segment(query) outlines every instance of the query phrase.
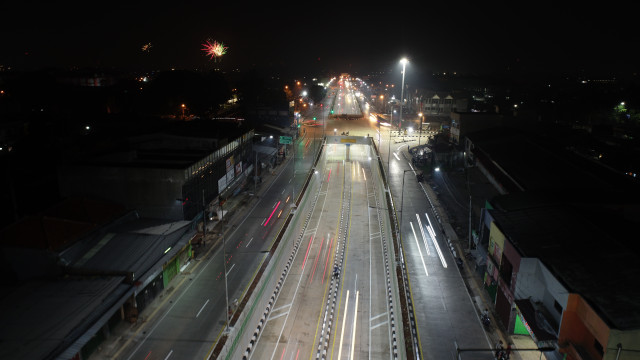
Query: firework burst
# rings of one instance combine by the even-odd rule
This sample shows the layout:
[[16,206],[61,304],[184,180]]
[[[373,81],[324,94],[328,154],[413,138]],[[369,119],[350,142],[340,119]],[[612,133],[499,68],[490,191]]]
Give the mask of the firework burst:
[[146,43],[148,44],[144,44],[141,48],[142,51],[148,53],[149,53],[152,47],[152,44],[150,43]]
[[206,42],[202,44],[203,48],[200,50],[203,50],[206,54],[208,57],[209,55],[211,59],[216,59],[220,57],[225,54],[226,54],[228,48],[224,46],[225,45],[221,42],[220,42],[208,40]]

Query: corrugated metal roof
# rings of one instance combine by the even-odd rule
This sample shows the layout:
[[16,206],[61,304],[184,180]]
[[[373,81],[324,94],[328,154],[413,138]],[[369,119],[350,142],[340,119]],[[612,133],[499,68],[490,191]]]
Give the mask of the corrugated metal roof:
[[0,348],[0,359],[46,359],[67,347],[72,339],[78,338],[83,333],[103,315],[105,311],[127,296],[132,287],[123,284],[124,276],[104,276],[102,277],[71,277],[55,281],[35,281],[24,284],[0,299],[0,306],[3,310],[0,316],[0,337],[2,341]]
[[166,249],[173,247],[186,234],[191,231],[190,221],[164,222],[153,221],[148,219],[141,219],[112,228],[104,229],[95,233],[91,236],[80,241],[60,256],[72,268],[90,270],[100,272],[125,272],[140,275],[147,272],[151,267],[165,255]]

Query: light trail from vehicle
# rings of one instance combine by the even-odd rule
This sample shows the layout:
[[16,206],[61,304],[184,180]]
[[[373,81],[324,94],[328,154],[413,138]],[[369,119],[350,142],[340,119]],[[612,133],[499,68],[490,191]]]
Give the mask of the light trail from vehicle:
[[264,224],[265,228],[267,226],[272,217],[279,206],[281,202],[279,200],[269,217]]
[[417,220],[420,227],[420,229],[423,240],[427,253],[427,255],[431,255],[430,252],[430,250],[428,244],[426,235],[424,231],[424,227],[421,222],[421,220],[418,214],[416,213]]
[[349,297],[349,290],[347,290],[344,311],[342,326],[340,339],[339,346],[338,357],[336,358],[340,360],[342,351],[344,335],[345,327],[347,316],[348,310],[347,312],[348,307]]
[[420,248],[417,237],[415,234],[415,231],[412,222],[410,222],[411,227],[414,233],[414,237],[416,241],[416,243],[420,257],[424,270],[426,275],[429,276],[424,259],[423,255]]

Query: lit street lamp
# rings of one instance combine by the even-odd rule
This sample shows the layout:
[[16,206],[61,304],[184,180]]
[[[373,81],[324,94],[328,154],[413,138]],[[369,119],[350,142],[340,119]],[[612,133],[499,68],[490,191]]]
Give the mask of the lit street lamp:
[[404,58],[400,61],[403,67],[402,74],[402,79],[401,98],[399,124],[400,129],[402,126],[402,114],[404,101],[403,98],[404,85],[405,73],[406,65],[409,61],[405,58]]
[[419,138],[418,146],[420,146],[420,142],[422,133],[423,115],[423,113],[420,113],[418,114],[420,123],[419,134],[418,136]]

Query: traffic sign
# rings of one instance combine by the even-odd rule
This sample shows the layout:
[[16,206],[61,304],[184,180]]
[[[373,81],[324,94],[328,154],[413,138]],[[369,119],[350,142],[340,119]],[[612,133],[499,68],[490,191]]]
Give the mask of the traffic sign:
[[292,144],[292,137],[288,136],[280,136],[279,141],[280,144]]

